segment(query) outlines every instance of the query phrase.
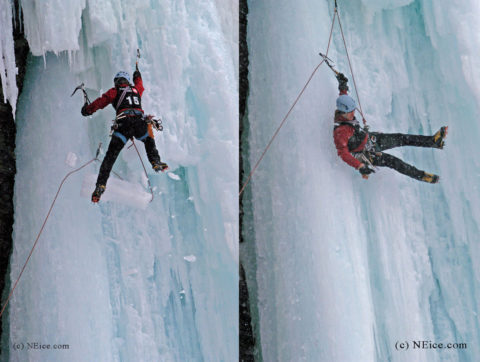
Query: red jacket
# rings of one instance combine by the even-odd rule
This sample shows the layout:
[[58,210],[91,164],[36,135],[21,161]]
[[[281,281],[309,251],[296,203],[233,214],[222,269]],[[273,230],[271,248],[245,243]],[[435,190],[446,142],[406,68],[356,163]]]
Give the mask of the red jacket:
[[[113,104],[117,96],[117,90],[114,86],[106,92],[100,97],[95,100],[85,108],[85,109],[88,114],[92,114],[98,110],[104,108],[108,105],[111,104],[115,107]],[[134,87],[140,96],[141,97],[144,91],[143,82],[140,74],[134,77]],[[117,109],[117,114],[125,110],[126,109]],[[140,110],[143,114],[143,110],[140,108],[134,108],[130,108],[131,109]]]
[[[358,122],[356,120],[352,121],[346,120],[339,111],[335,112],[334,122],[339,125],[335,127],[333,134],[334,141],[338,154],[344,162],[357,169],[361,166],[361,162],[352,155],[352,152],[360,152],[364,149],[368,139],[368,135],[367,131],[363,137],[363,133],[357,132],[354,125]],[[352,137],[362,137],[363,139],[358,146],[350,150],[348,144]]]

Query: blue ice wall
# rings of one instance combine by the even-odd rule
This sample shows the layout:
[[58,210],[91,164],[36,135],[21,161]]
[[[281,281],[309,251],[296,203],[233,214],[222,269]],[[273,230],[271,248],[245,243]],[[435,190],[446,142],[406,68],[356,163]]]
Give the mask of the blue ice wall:
[[[85,178],[98,172],[98,162],[73,175],[66,181],[30,261],[7,309],[9,337],[4,341],[2,358],[14,361],[227,361],[238,354],[238,203],[234,202],[238,191],[238,59],[238,51],[233,45],[238,37],[235,4],[195,1],[103,1],[39,2],[23,0],[22,5],[27,39],[31,49],[24,89],[20,97],[17,114],[17,170],[15,193],[14,249],[11,261],[11,283],[17,278],[63,177],[72,170],[72,155],[77,157],[77,167],[93,158],[99,142],[103,143],[102,159],[109,140],[109,131],[114,110],[109,107],[86,119],[80,115],[81,95],[69,96],[75,87],[83,81],[92,100],[111,87],[114,74],[122,69],[133,73],[137,47],[141,52],[139,64],[146,89],[142,101],[144,111],[163,118],[164,132],[155,132],[155,140],[161,156],[171,167],[168,173],[156,174],[147,167],[155,198],[144,210],[129,205],[138,205],[136,191],[93,205],[81,192]],[[134,148],[125,147],[113,170],[130,184],[140,187],[140,193],[148,193],[142,167]],[[35,342],[51,346],[51,350],[42,350],[26,345]],[[143,160],[148,167],[143,145],[137,142]],[[54,350],[53,345],[69,347]],[[109,182],[106,189],[115,187]]]
[[[476,156],[477,141],[480,134],[477,119],[480,97],[477,54],[480,44],[476,19],[480,6],[471,0],[458,4],[424,1],[338,1],[339,12],[364,114],[372,131],[432,134],[443,125],[448,125],[450,133],[444,150],[405,148],[390,152],[426,171],[440,174],[441,182],[435,185],[418,182],[383,167],[366,181],[337,156],[332,137],[337,82],[329,69],[323,64],[290,116],[253,178],[251,186],[253,232],[249,233],[241,254],[248,268],[257,337],[264,361],[472,361],[479,355],[478,288],[479,163]],[[249,98],[250,164],[255,163],[320,59],[317,54],[326,50],[333,14],[333,1],[249,1],[250,94]],[[337,22],[329,54],[339,70],[352,79]],[[449,348],[413,348],[413,341],[467,344]],[[409,342],[408,351],[395,349],[397,342]],[[350,80],[351,94],[356,97]]]

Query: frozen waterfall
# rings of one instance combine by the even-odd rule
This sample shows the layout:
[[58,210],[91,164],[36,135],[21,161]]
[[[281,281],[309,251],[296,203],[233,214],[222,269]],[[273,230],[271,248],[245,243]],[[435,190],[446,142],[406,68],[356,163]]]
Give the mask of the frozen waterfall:
[[[432,134],[443,125],[450,125],[445,150],[402,148],[390,152],[422,169],[442,175],[440,184],[434,185],[419,182],[383,167],[367,181],[337,156],[332,137],[337,81],[325,64],[319,70],[253,177],[251,189],[252,214],[241,250],[241,258],[246,268],[258,346],[264,361],[473,361],[480,355],[479,304],[479,200],[480,168],[476,153],[480,133],[477,118],[480,102],[478,50],[480,46],[479,28],[480,5],[474,1],[457,2],[417,0],[366,1],[338,1],[339,11],[365,116],[372,131]],[[250,165],[254,164],[316,65],[321,61],[318,52],[325,52],[333,16],[334,2],[306,0],[249,1],[248,33],[250,94],[248,106]],[[329,54],[338,69],[352,79],[337,22]],[[431,342],[421,348],[415,348],[414,341]],[[409,350],[400,350],[406,341],[410,345]],[[447,348],[448,343],[457,344],[455,348]]]
[[[92,100],[113,86],[112,78],[118,70],[134,71],[137,47],[141,52],[139,63],[145,87],[142,106],[145,112],[163,118],[164,131],[154,133],[161,157],[171,166],[168,174],[156,174],[147,166],[155,197],[145,210],[135,207],[139,196],[148,192],[142,167],[134,150],[125,147],[113,169],[132,187],[129,192],[94,205],[81,196],[82,182],[98,172],[99,162],[89,166],[66,181],[43,233],[9,305],[6,332],[3,339],[3,359],[15,361],[227,361],[238,354],[238,59],[238,5],[233,1],[150,1],[102,0],[48,1],[21,0],[26,35],[31,51],[23,90],[17,106],[17,171],[15,193],[14,249],[11,260],[10,280],[12,284],[18,276],[60,183],[66,173],[93,158],[100,141],[107,148],[114,110],[109,107],[85,119],[79,114],[83,101],[80,94],[69,95],[83,81]],[[1,53],[5,55],[1,63],[2,85],[8,83],[6,97],[15,105],[13,45],[3,21],[11,16],[10,0],[2,0],[0,4],[2,29]],[[141,155],[148,166],[143,146],[138,142]]]

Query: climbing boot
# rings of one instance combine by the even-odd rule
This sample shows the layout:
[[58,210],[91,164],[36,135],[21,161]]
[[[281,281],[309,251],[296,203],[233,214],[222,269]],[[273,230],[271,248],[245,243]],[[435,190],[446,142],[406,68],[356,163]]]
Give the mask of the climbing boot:
[[420,179],[425,182],[434,184],[439,182],[439,176],[437,175],[432,174],[424,172],[424,176]]
[[98,203],[102,194],[104,193],[106,186],[104,185],[97,185],[93,193],[92,192],[92,197],[91,199],[93,203]]
[[444,146],[444,139],[446,138],[448,131],[448,126],[443,126],[445,127],[441,127],[439,131],[436,132],[433,136],[433,141],[436,148],[442,149]]
[[152,163],[152,167],[155,172],[159,172],[159,171],[163,172],[167,170],[168,169],[168,165],[166,163],[159,161],[161,162],[154,162]]

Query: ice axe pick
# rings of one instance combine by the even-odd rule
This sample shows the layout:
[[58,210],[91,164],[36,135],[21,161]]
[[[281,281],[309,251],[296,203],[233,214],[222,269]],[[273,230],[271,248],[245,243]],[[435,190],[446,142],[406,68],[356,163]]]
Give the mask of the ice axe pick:
[[71,95],[71,97],[75,94],[77,90],[82,90],[84,97],[84,102],[88,104],[90,104],[91,103],[87,94],[84,87],[84,83],[81,83],[80,85],[76,87]]

